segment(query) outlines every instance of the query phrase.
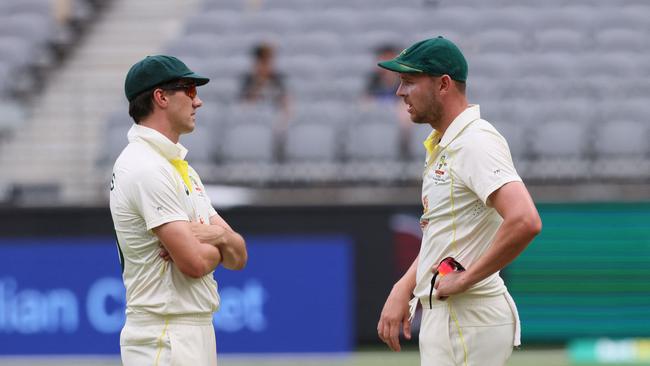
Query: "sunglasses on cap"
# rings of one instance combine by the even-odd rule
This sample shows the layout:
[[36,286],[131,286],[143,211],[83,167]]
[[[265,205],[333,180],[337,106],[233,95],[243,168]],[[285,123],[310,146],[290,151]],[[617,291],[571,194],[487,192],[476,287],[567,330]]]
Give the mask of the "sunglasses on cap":
[[160,89],[167,90],[183,90],[187,96],[193,99],[197,96],[197,88],[196,84],[192,83],[184,82],[175,82],[177,83],[167,84],[160,86]]
[[457,261],[452,257],[445,257],[440,263],[433,272],[433,276],[431,281],[430,288],[429,300],[430,310],[432,307],[432,301],[435,281],[438,276],[443,277],[443,276],[452,272],[460,272],[465,271],[465,268]]

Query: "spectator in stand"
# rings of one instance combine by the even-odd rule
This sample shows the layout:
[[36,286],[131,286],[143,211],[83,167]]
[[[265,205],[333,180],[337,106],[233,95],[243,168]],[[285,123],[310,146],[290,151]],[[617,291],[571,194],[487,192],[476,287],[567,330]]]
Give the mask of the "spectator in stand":
[[275,70],[274,65],[274,55],[275,51],[272,45],[268,43],[261,43],[252,48],[252,56],[254,60],[253,69],[249,72],[243,75],[240,93],[240,99],[245,102],[250,103],[267,103],[277,108],[284,110],[288,110],[288,98],[283,75]]
[[[379,102],[388,102],[392,104],[399,99],[395,94],[399,86],[400,82],[399,77],[394,73],[384,69],[380,68],[368,74],[368,76],[365,91],[367,98],[374,99]],[[398,53],[398,48],[390,43],[378,46],[375,51],[377,62],[387,61],[393,59]]]
[[[412,125],[410,118],[404,103],[397,97],[396,92],[400,84],[400,80],[398,74],[382,68],[378,68],[368,74],[364,95],[364,108],[377,108],[377,107],[390,109],[395,115],[395,120],[399,122],[400,132],[400,150],[402,156],[407,157],[409,144],[410,132]],[[400,49],[395,45],[387,43],[379,46],[375,49],[376,63],[394,59],[398,54]]]

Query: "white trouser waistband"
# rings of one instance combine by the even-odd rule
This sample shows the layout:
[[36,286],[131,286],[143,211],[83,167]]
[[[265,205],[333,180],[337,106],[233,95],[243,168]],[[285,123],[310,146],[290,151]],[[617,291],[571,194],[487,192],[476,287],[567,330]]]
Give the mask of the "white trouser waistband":
[[207,325],[212,323],[213,318],[211,313],[183,314],[169,314],[165,315],[149,313],[130,313],[132,314],[127,314],[126,319],[127,324],[142,325],[148,325],[165,323],[174,324],[199,325]]

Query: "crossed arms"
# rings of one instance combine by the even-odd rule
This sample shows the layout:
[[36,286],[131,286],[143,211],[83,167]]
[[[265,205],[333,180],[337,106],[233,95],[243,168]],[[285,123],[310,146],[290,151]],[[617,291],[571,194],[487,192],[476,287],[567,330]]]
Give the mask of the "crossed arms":
[[242,236],[237,233],[218,215],[213,215],[210,219],[210,225],[184,221],[174,221],[166,223],[155,228],[153,230],[163,245],[161,255],[164,259],[173,261],[181,272],[190,277],[199,278],[211,272],[220,264],[230,270],[240,270],[245,267],[247,260],[246,244]]

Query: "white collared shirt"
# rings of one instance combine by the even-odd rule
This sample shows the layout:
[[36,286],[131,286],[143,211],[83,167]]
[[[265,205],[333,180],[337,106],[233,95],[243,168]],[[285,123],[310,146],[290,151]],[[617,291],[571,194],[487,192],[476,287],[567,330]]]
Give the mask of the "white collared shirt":
[[[436,267],[443,258],[452,256],[467,268],[473,264],[490,246],[497,230],[503,221],[495,209],[487,205],[487,199],[492,193],[508,182],[521,181],[515,169],[507,143],[491,124],[480,118],[480,110],[478,105],[471,105],[453,120],[442,137],[435,129],[424,143],[427,150],[426,165],[423,175],[422,199],[424,211],[420,221],[423,232],[414,295],[419,298],[428,301],[432,276],[432,268]],[[499,295],[507,290],[498,272],[471,287],[466,293],[478,295]]]
[[115,162],[110,195],[110,209],[120,249],[123,256],[123,278],[127,292],[127,314],[137,312],[148,312],[162,315],[175,314],[210,313],[218,310],[219,300],[216,282],[211,273],[197,279],[184,275],[173,262],[165,262],[159,255],[161,242],[151,229],[172,221],[196,221],[208,223],[210,218],[216,213],[197,173],[190,167],[188,171],[192,189],[186,186],[180,174],[169,161],[173,159],[183,159],[188,151],[179,143],[174,143],[156,130],[138,125],[133,125],[128,134],[129,143]]

